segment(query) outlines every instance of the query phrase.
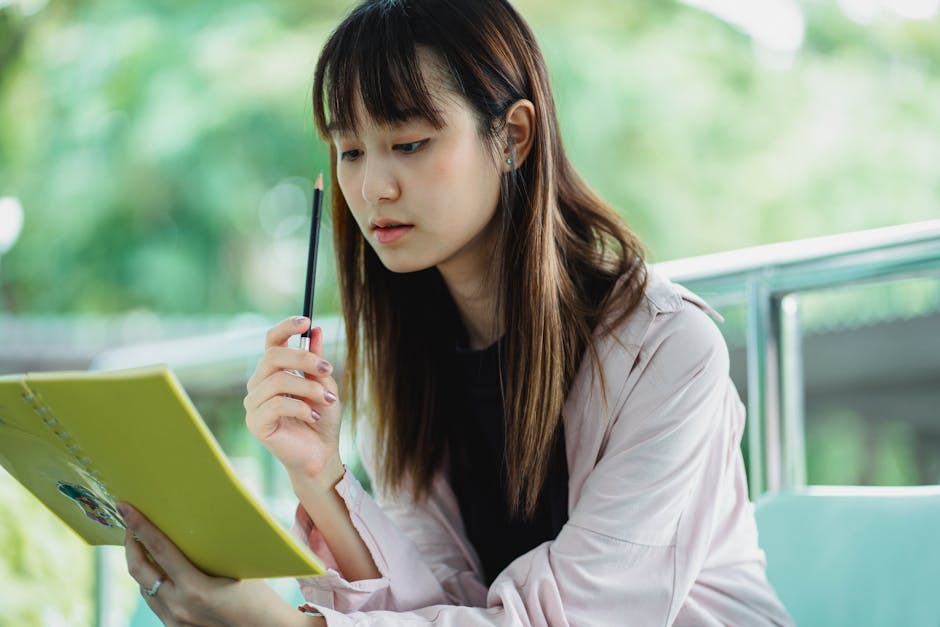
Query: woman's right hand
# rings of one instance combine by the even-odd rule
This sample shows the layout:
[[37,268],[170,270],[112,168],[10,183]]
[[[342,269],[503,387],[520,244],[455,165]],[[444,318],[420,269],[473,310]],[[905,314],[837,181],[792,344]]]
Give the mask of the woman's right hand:
[[[303,316],[284,320],[270,329],[266,336],[266,349],[247,385],[248,393],[244,400],[247,426],[253,434],[285,467],[293,480],[301,478],[320,480],[329,488],[342,476],[343,468],[338,449],[341,420],[341,407],[331,365],[322,356],[322,329],[312,329],[309,351],[288,347],[290,337],[305,332],[312,322]],[[295,371],[303,372],[305,377],[298,376]]]

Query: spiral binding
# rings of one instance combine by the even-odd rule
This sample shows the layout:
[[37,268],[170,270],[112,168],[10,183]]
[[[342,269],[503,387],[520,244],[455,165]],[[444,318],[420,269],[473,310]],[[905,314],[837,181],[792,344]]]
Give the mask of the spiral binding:
[[40,395],[27,387],[27,391],[21,395],[23,399],[39,417],[42,421],[63,444],[67,453],[69,453],[82,470],[91,478],[106,497],[112,502],[116,502],[115,498],[111,495],[106,484],[102,481],[98,472],[92,465],[91,459],[82,453],[81,448],[70,432],[63,428],[60,422],[50,409],[43,401]]

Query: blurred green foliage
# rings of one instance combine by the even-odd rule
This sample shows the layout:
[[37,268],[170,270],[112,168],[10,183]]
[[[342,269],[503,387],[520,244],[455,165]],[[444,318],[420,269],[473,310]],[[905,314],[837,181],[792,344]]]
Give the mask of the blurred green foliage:
[[[7,307],[20,312],[111,312],[145,308],[162,313],[229,313],[250,310],[281,315],[296,309],[310,181],[317,169],[326,167],[326,153],[310,124],[309,83],[319,46],[348,3],[264,2],[49,3],[27,16],[13,4],[0,11],[0,195],[20,197],[27,215],[21,240],[3,257],[0,278]],[[937,22],[882,20],[864,28],[844,18],[833,3],[804,3],[808,27],[804,47],[791,58],[768,60],[745,35],[706,13],[674,3],[593,1],[573,13],[569,4],[529,0],[517,3],[538,34],[551,69],[565,141],[578,168],[632,223],[658,260],[764,243],[924,219],[938,215],[940,106],[940,29]],[[336,310],[330,269],[324,268],[322,310]]]
[[[296,266],[305,260],[284,259],[282,240],[303,232],[302,222],[288,220],[294,214],[309,215],[304,195],[315,167],[326,166],[325,149],[315,138],[309,120],[308,85],[317,50],[337,13],[293,3],[90,3],[53,3],[15,28],[29,34],[21,49],[0,71],[0,191],[20,198],[26,210],[25,229],[17,246],[3,259],[3,279],[10,307],[20,311],[114,312],[137,308],[168,312],[282,311],[296,297],[278,288],[298,286]],[[294,270],[289,282],[270,278]],[[278,184],[300,194],[278,193]]]
[[92,567],[92,552],[81,540],[0,468],[0,549],[0,627],[51,627],[57,625],[87,625],[91,623]]
[[832,410],[815,417],[808,425],[807,442],[807,474],[816,485],[876,485],[899,486],[920,484],[922,479],[917,466],[917,461],[909,452],[915,448],[916,430],[904,420],[892,419],[874,421],[865,419],[854,412],[843,410]]

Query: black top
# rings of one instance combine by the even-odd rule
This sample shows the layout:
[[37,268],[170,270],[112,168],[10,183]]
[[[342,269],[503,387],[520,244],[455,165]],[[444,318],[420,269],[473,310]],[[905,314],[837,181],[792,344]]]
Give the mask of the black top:
[[468,537],[480,557],[487,587],[510,562],[543,542],[555,539],[568,517],[568,478],[563,429],[560,425],[551,468],[532,519],[511,518],[506,498],[505,423],[499,372],[499,342],[481,351],[457,348],[454,355],[454,401],[450,418],[450,480],[458,502]]

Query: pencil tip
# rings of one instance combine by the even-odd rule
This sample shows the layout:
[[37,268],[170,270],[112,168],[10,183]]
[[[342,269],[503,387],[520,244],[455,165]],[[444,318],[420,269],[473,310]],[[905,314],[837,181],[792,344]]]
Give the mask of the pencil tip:
[[314,185],[315,189],[322,191],[323,189],[323,175],[322,171],[318,173],[318,174]]

